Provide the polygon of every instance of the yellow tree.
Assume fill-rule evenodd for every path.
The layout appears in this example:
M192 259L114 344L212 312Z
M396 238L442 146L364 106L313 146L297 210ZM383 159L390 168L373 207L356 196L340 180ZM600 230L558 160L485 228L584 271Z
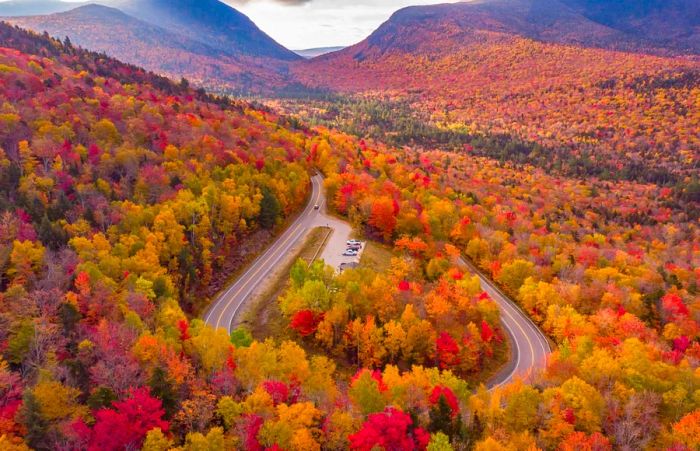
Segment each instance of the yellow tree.
M45 250L42 244L38 242L28 241L19 241L15 240L10 254L9 265L7 272L13 284L23 285L38 273L42 266Z

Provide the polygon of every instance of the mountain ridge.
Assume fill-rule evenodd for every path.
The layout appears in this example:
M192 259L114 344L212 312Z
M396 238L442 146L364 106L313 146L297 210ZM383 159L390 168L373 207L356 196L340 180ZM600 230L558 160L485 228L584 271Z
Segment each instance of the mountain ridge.
M563 152L560 166L584 153L587 157L569 167L572 175L591 158L597 159L595 166L627 173L629 178L660 182L696 172L697 126L688 111L700 82L700 59L696 54L685 55L681 47L664 47L662 43L595 22L556 0L493 0L479 2L410 7L398 11L365 40L349 48L294 65L292 75L310 89L343 93L380 102L404 101L411 110L441 130L462 130L468 134L497 134ZM525 145L508 157L520 162L526 161L548 167L555 152L539 150L530 152ZM656 107L653 131L646 127L643 120ZM654 97L661 89L667 97ZM658 142L666 143L662 151ZM646 140L629 138L645 136Z
M660 40L655 36L648 36L632 32L631 28L615 27L596 20L592 13L589 18L581 9L572 6L575 0L478 0L480 1L413 6L400 9L364 40L344 51L356 52L359 59L364 58L370 49L383 54L390 49L409 52L428 47L442 51L448 50L447 37L455 40L452 44L463 45L475 38L474 32L486 31L516 35L544 42L604 48L612 50L637 51L661 53L673 51L700 51L700 44L695 48L684 43L676 43Z
M280 53L281 46L262 33L248 18L241 14L229 13L240 21L229 28L229 34L235 32L258 40L258 46L272 49L269 53L259 48L260 52L256 53L243 44L237 45L224 35L220 42L194 34L191 27L182 26L189 32L182 33L171 23L164 26L135 17L122 9L96 4L90 4L59 13L45 15L4 18L10 23L31 29L37 32L46 32L61 39L67 36L76 44L92 50L96 50L176 79L184 76L197 84L215 91L235 92L240 91L254 92L262 87L279 84L287 62L303 58L290 51ZM156 4L148 0L139 0L138 4ZM226 24L228 20L225 16L221 23ZM133 7L137 2L129 2ZM146 14L138 16L150 17Z
M285 61L292 61L300 59L298 55L277 42L264 32L247 16L234 8L218 0L124 0L114 5L126 13L145 21L204 43L227 53L232 49L249 56L274 58Z

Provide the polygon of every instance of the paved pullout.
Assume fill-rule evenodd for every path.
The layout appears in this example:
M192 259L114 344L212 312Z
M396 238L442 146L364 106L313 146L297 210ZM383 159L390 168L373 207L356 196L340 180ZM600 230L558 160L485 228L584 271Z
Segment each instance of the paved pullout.
M344 247L345 242L350 236L352 230L349 224L325 213L326 209L325 195L322 188L322 177L318 175L311 178L312 191L308 205L300 215L274 243L250 265L249 269L215 299L203 317L206 323L216 328L224 328L229 332L237 316L243 312L244 306L256 289L297 244L315 227L331 227L333 233L321 257L328 263L333 264ZM511 358L507 365L489 381L489 387L496 387L509 382L516 377L526 379L545 366L550 350L549 343L544 335L530 319L500 290L476 268L462 258L459 262L480 278L482 288L498 305L501 312L501 320L511 343Z

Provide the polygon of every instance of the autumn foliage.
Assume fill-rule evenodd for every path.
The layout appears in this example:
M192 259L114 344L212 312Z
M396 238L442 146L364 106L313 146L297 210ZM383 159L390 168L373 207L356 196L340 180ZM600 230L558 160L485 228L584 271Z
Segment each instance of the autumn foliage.
M530 166L515 166L472 155L394 149L325 129L308 129L270 111L203 95L113 60L0 25L5 47L0 48L0 429L1 449L287 449L500 449L697 449L700 331L698 327L699 231L691 210L662 185L566 177ZM366 265L339 274L321 262L293 264L288 285L277 301L287 336L254 341L246 331L213 330L193 314L205 301L202 291L216 288L216 276L240 265L237 255L270 238L270 228L305 205L311 169L323 171L330 209L348 218L360 233L383 242L391 256L383 269ZM542 373L489 390L481 384L506 356L507 343L497 307L457 257L467 257L514 299L552 341L555 349Z

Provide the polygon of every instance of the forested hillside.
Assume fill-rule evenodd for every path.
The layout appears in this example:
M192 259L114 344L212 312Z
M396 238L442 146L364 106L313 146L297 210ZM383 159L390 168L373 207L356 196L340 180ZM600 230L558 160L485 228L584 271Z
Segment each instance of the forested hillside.
M548 175L532 167L503 166L491 160L451 153L395 151L360 144L360 152L349 148L347 155L329 163L318 160L330 174L338 163L343 170L328 178L327 187L335 208L368 229L397 238L394 245L415 255L425 255L430 262L425 270L448 267L444 259L461 251L500 284L558 345L544 373L533 385L515 384L493 391L479 390L467 403L468 434L457 439L455 443L473 445L479 450L494 449L691 449L697 447L700 346L698 340L699 278L700 252L697 222L688 218L683 208L673 208L669 189L634 183L571 179ZM448 291L426 300L425 309L438 318L451 318L459 309ZM329 150L318 148L320 156ZM354 168L344 161L354 161Z
M170 450L229 449L263 450L378 449L663 449L692 450L700 446L699 233L697 222L678 196L693 193L650 184L571 178L464 154L395 149L323 128L308 129L299 122L241 102L212 97L117 61L0 24L0 449ZM388 244L393 256L384 273L364 266L338 275L321 263L293 265L287 290L277 300L293 339L254 341L247 330L214 330L190 313L206 301L204 292L241 252L248 253L305 203L311 172L322 170L331 210L349 220L363 236ZM544 374L489 391L479 384L487 366L508 353L497 307L455 260L463 254L482 268L538 322L557 347Z
M272 66L266 66L262 60L255 61L251 58L218 49L208 44L132 17L117 9L96 5L88 5L65 12L43 16L15 17L6 19L13 24L48 34L63 40L67 37L74 45L105 54L176 79L185 75L193 84L205 85L210 89L243 89L250 84L251 74L255 73L260 83L274 78Z
M511 9L507 1L413 7L398 12L367 39L352 47L293 66L293 74L309 86L385 102L405 102L435 128L467 136L462 141L471 148L486 140L498 141L485 155L517 162L524 161L571 175L592 175L668 184L682 182L697 173L700 157L698 102L700 66L695 56L651 56L652 47L632 47L622 51L595 47L598 35L620 43L617 35L608 36L581 18L571 25L570 10L553 9L543 16L544 6L535 1L516 1ZM388 139L400 129L386 132Z
M110 7L94 4L89 4L59 13L5 18L10 23L61 39L69 38L75 45L99 52L176 79L185 75L193 84L212 90L232 93L268 91L281 84L288 63L302 58L280 45L262 31L247 17L228 5L216 0L127 0L106 2ZM0 2L0 18L3 9Z
M693 0L647 0L643 1L631 0L622 0L611 2L607 0L560 0L565 4L589 18L597 22L636 36L643 37L673 48L696 52L700 51L700 4Z

